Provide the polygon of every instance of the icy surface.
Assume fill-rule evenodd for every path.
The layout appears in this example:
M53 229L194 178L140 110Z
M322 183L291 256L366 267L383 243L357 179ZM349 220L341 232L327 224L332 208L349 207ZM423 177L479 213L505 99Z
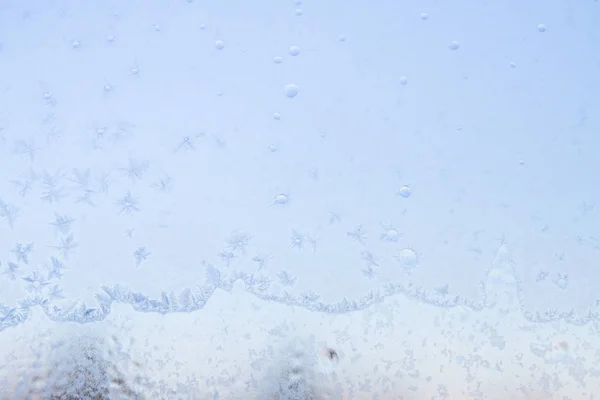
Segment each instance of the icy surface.
M599 2L471 2L263 1L58 1L44 2L0 0L0 380L4 398L69 398L69 394L97 398L266 399L369 398L590 398L600 392L600 317L598 179L600 81L597 25L600 17ZM325 355L331 347L339 357L332 360Z

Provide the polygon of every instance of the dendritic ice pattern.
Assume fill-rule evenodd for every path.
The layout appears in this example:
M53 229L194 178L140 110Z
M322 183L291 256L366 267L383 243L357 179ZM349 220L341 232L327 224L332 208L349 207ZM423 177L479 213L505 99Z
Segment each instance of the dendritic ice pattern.
M597 1L574 4L510 1L510 12L498 3L384 2L376 6L366 1L209 2L188 0L164 2L53 2L7 1L0 3L0 336L29 322L38 311L55 324L88 324L111 320L114 308L125 306L139 313L192 314L195 320L222 295L245 296L274 307L291 307L316 318L394 310L398 300L428 312L487 317L485 332L497 350L505 345L496 325L507 315L529 326L560 325L562 330L586 327L597 340L600 333L600 235L598 165L600 116L597 38L592 37L600 12ZM395 392L383 379L352 389L357 392ZM534 353L547 358L562 349L560 341ZM588 369L574 378L582 386L595 374ZM449 389L439 386L435 398L447 398ZM364 339L335 339L338 345ZM463 366L477 357L461 356Z

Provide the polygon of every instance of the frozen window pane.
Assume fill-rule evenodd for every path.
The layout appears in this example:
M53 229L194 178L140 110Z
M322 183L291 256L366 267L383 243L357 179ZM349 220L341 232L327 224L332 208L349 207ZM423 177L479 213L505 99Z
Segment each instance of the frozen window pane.
M0 0L0 399L379 399L530 398L591 399L600 392L600 280L597 273L600 250L600 144L599 3L523 1L493 2L244 1L46 2Z

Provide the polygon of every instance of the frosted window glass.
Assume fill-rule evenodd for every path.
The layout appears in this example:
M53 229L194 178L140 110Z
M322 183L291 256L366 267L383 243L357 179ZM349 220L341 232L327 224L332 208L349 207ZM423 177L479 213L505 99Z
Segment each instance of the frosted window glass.
M596 1L338 1L191 1L65 1L0 0L0 399L133 398L166 399L592 399L600 393L600 319L599 314L600 202L600 4Z

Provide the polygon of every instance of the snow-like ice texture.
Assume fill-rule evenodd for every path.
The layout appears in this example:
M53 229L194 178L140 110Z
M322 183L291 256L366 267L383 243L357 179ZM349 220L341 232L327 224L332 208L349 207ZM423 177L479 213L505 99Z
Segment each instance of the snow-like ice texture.
M333 371L330 366L331 362L325 358L316 343L313 336L310 340L294 339L289 344L278 351L275 357L273 365L267 369L268 373L265 379L257 385L257 391L260 399L298 400L341 399L341 395L339 389L337 397L332 379Z
M141 399L148 398L142 394L149 392L150 387L145 385L142 365L132 360L126 349L113 337L104 338L96 335L76 334L58 338L52 335L37 343L37 348L32 347L28 358L20 357L4 368L10 368L10 371L2 371L5 379L0 389L0 398L13 400L26 399L86 400L91 399Z
M188 382L174 390L146 376L143 366L116 337L101 337L92 333L92 328L58 338L50 333L43 335L48 340L42 341L37 349L32 347L28 357L21 356L11 364L10 379L3 380L0 389L0 398L9 400L34 399L76 400L101 399L199 399L220 398L219 394L205 386ZM310 340L292 339L290 343L274 351L270 366L265 369L265 375L256 380L252 379L243 394L238 393L239 398L262 400L297 400L342 399L339 387L337 393L332 383L335 363L311 336Z

